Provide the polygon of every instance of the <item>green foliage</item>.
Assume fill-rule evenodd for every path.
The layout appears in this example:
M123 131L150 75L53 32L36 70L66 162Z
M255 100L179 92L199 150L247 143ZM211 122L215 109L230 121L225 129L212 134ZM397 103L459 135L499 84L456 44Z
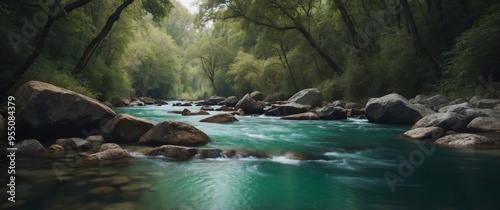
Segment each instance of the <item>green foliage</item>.
M481 79L487 80L491 76L492 81L500 81L500 36L497 35L500 33L500 3L491 7L486 14L477 21L471 29L463 33L457 40L455 45L450 51L444 54L450 57L446 63L445 80L441 83L439 88L445 92L456 95L464 91L471 95L483 93L490 87L485 87L480 83Z

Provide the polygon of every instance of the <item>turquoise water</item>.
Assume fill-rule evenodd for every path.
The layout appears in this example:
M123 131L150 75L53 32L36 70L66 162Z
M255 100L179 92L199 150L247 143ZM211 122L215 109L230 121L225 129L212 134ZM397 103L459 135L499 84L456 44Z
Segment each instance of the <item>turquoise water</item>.
M66 181L41 181L26 175L21 178L19 198L26 201L23 207L43 206L49 209L64 207L93 209L106 207L114 203L123 203L145 209L416 209L498 209L500 205L500 150L461 150L437 147L432 151L423 151L415 142L401 139L398 135L408 130L409 126L392 126L371 124L364 120L324 121L286 121L270 117L237 116L239 122L224 124L214 124L197 122L208 116L184 116L166 113L170 110L182 110L184 107L158 106L143 107L115 109L116 113L125 113L148 119L156 123L168 120L175 120L192 124L209 135L213 142L202 147L258 150L270 155L268 159L245 158L239 159L211 159L184 161L169 160L164 158L149 158L135 154L139 160L129 164L93 167L77 165L71 168ZM126 177L132 182L122 185L112 185L113 192L96 195L88 192L98 187L107 186L117 177ZM25 164L38 174L51 173L46 164L55 160L49 159L36 164L27 160ZM284 155L288 152L304 154L309 160L291 160ZM401 178L391 189L385 176L387 172ZM404 167L402 173L398 172L402 159L410 161L413 172ZM121 189L128 184L144 184L143 188L131 191ZM191 107L194 111L200 107Z

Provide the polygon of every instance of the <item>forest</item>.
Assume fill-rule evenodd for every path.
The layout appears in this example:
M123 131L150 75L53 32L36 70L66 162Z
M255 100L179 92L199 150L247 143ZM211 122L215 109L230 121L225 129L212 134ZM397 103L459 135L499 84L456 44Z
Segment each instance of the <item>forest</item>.
M450 0L383 0L377 1L355 0L291 0L287 1L269 0L198 0L199 13L192 14L176 0L74 0L48 1L15 0L0 2L1 55L0 61L2 100L27 81L36 80L50 83L104 101L119 97L146 96L165 99L192 99L205 98L215 95L240 97L254 89L266 94L280 92L289 96L302 89L312 87L319 88L327 100L344 99L354 101L365 101L370 98L394 92L410 97L423 93L430 94L439 93L450 97L483 95L499 89L500 69L500 4L493 0Z

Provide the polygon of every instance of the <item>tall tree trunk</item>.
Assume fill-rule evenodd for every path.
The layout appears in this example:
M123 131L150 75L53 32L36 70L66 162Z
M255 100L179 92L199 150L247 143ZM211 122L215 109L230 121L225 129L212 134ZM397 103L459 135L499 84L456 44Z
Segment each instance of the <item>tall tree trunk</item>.
M105 25L100 32L87 46L84 52L77 63L75 67L72 71L71 74L73 75L77 75L83 71L93 53L94 53L100 43L111 30L115 22L119 20L121 14L124 9L135 1L136 0L125 0L121 5L117 7L113 14L107 20Z
M351 37L353 43L356 49L360 49L359 44L356 40L357 32L354 24L346 9L342 3L341 0L334 0L334 2L338 9L341 15L343 21L346 26L347 27Z
M430 54L427 50L422 42L419 34L408 3L407 0L401 0L401 7L402 5L404 15L406 18L408 26L412 39L414 45L416 49L418 55L425 60L426 63L430 69L431 73L431 79L435 81L439 79L440 77L439 67L440 65L438 61L433 57Z

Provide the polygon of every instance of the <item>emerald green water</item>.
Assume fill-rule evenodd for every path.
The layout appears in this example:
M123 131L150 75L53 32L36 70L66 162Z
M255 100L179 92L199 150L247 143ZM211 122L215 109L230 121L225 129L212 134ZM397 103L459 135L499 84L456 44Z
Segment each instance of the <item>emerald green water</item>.
M413 159L421 164L391 191L384 174L388 171L398 176L399 156L407 160L421 148L414 142L402 139L398 136L410 127L403 126L375 125L362 120L326 121L286 121L268 117L237 116L239 122L224 124L214 124L197 122L207 116L184 116L166 113L170 110L180 110L184 108L167 106L148 106L133 108L119 108L114 111L145 118L157 123L167 120L175 120L192 124L209 135L213 142L202 147L217 148L248 149L262 151L270 155L268 159L245 158L237 159L212 159L179 161L135 155L139 160L129 164L92 167L75 165L68 181L35 183L32 179L24 181L30 186L20 186L19 198L27 201L26 207L44 206L48 209L62 207L93 209L93 205L104 208L109 204L127 202L145 209L428 209L498 209L500 205L500 150L461 150L437 147L429 155L422 153L425 159ZM129 177L133 183L149 184L147 188L135 191L128 197L117 185L114 192L103 195L93 195L88 193L90 189L106 185L115 176ZM283 155L288 152L302 153L310 160L290 160ZM48 170L46 164L41 163L29 170ZM102 177L106 180L99 182L89 182L88 180ZM76 195L80 197L77 201L70 201ZM28 193L22 197L23 188ZM194 111L200 107L191 107ZM110 175L105 172L117 173Z

